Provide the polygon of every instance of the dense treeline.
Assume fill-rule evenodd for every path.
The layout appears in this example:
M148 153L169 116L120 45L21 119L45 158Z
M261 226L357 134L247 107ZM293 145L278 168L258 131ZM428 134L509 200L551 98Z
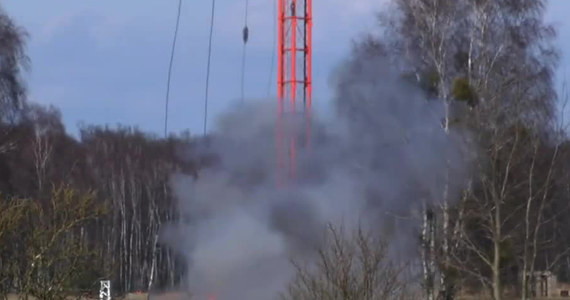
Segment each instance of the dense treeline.
M76 246L89 247L89 260L83 260L81 283L74 288L90 289L98 278L111 278L116 292L148 289L152 277L155 287L173 286L178 282L183 270L175 254L157 243L157 236L162 223L174 221L177 217L173 198L170 191L169 176L175 172L195 174L199 167L198 160L186 160L193 143L188 137L171 137L167 139L159 139L129 128L112 129L96 127L82 128L79 141L66 135L56 109L47 109L35 106L22 108L20 121L2 126L10 148L0 154L1 201L8 207L23 205L37 206L37 210L30 209L20 216L7 210L0 212L0 223L12 223L13 234L0 237L0 275L3 279L1 290L6 291L21 288L31 264L25 250L34 242L27 230L33 232L44 226L39 216L44 213L46 218L55 218L58 213L70 213L69 219L81 219L76 210L68 206L60 194L74 193L79 197L90 197L87 205L98 205L103 209L85 220L65 229L65 238L77 238ZM68 264L46 268L46 272L70 273ZM66 255L74 255L73 247L59 250Z
M100 278L112 279L115 292L147 290L152 279L154 288L173 286L180 280L183 271L177 255L158 243L157 236L162 223L174 221L177 217L168 177L176 171L196 175L201 163L199 158L192 159L193 141L188 134L166 138L158 138L130 128L117 128L87 127L81 129L79 140L67 135L58 109L29 103L26 99L25 85L20 74L25 72L28 60L25 54L26 33L14 24L6 14L0 13L0 294L15 291L30 293L44 299L60 297L64 291L92 290Z
M452 199L446 192L425 207L421 230L423 289L427 299L453 299L459 293L486 290L493 299L501 299L507 291L524 299L532 297L530 288L534 271L553 271L562 280L570 280L569 234L568 218L570 198L568 165L570 161L570 149L559 109L568 100L557 96L554 75L558 54L552 44L556 31L542 20L548 1L394 0L389 11L379 16L381 31L356 45L352 65L356 67L375 57L387 57L401 69L404 77L424 90L429 101L443 101L445 112L442 128L447 134L458 134L470 140L471 150L477 157L460 199ZM354 113L365 113L365 107L354 104ZM448 178L445 190L457 179ZM339 101L339 105L347 105L346 101Z
M508 292L529 300L529 275L536 271L551 270L562 280L570 281L570 145L558 114L561 99L556 92L553 78L558 54L552 46L555 31L543 22L545 0L455 0L394 0L388 12L380 16L382 33L357 43L349 66L357 73L368 60L383 57L396 64L407 81L422 88L428 101L443 101L446 113L441 130L469 138L470 152L476 154L473 169L459 197L453 200L448 192L425 203L421 224L420 251L423 293L426 299L454 299L460 293L486 290L494 299L499 300ZM192 154L198 141L186 135L157 138L134 129L91 127L82 128L79 140L67 135L58 111L27 102L25 88L21 75L29 62L25 54L25 33L4 14L0 15L0 294L13 291L36 295L43 299L62 298L65 292L89 289L101 278L112 278L115 292L124 292L176 286L184 272L177 255L157 242L161 225L179 218L169 183L169 176L177 171L198 176L199 170L208 164L206 158ZM339 286L327 281L344 274L334 268L324 268L323 274L314 274L299 266L299 273L291 288L291 299L311 299L317 286L319 295L328 295L328 289L336 289L334 294L359 295L365 299L379 299L378 286ZM336 247L320 253L324 261L351 262L337 255L340 249L373 249L361 256L375 258L363 275L349 268L355 282L379 273L378 278L393 278L400 270L385 261L383 242L369 248L367 238L358 235L356 248L332 229ZM338 87L338 107L348 106L355 118L366 114L366 105L346 102L357 97L343 97L343 87L354 83L342 81ZM405 286L391 281L381 288L402 290ZM340 268L342 263L330 263Z

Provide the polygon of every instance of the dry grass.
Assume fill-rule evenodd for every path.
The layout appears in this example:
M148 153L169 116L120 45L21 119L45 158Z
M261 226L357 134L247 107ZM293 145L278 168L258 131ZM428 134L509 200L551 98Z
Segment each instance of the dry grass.
M181 293L168 293L157 295L153 295L149 298L148 294L144 293L138 294L131 294L133 293L125 295L127 296L118 299L125 300L186 300L185 295ZM480 297L474 296L462 296L457 298L457 300L491 300L491 298ZM567 300L570 298L558 297L554 297L550 298L538 298L535 300ZM96 298L71 298L68 300L99 300ZM12 294L8 295L8 300L19 300L17 295ZM517 300L520 298L504 298L504 300ZM30 297L30 300L36 300L38 299Z
M115 298L113 299L130 300L185 300L185 294L179 293L166 293L158 295L153 295L149 298L147 293L140 293L134 294L135 293L130 293L121 298ZM88 298L84 297L74 298L70 297L69 300L98 300L98 298ZM7 300L19 300L18 295L13 294L9 294ZM30 296L28 300L39 300L36 298Z
M460 296L462 297L458 297L457 300L492 300L492 298L490 297L467 296ZM567 300L570 298L566 297L552 297L548 298L532 298L535 300ZM504 297L503 300L520 300L520 297Z

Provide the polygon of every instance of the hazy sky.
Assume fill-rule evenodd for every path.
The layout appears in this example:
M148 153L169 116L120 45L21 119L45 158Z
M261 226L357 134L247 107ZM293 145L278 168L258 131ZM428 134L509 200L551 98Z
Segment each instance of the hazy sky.
M162 134L164 127L164 104L168 64L178 0L164 0L83 0L7 0L1 5L30 35L28 52L32 60L32 70L27 76L32 100L46 104L52 104L60 108L69 132L75 134L80 121L87 124L134 125L146 131ZM209 17L211 1L184 0L171 87L169 131L177 132L187 129L198 135L202 130ZM387 0L314 0L314 51L313 66L315 107L320 110L326 109L331 92L328 85L329 73L348 52L351 40L374 26L375 14ZM209 121L212 125L217 115L240 98L240 73L245 0L217 0L211 71ZM270 82L270 66L273 52L274 0L249 0L249 37L246 77L246 97L260 99L275 95L275 70ZM551 0L547 19L559 28L559 46L565 49L564 55L570 55L570 24L565 17L570 10L570 0ZM564 56L560 68L561 79L569 67L569 60Z

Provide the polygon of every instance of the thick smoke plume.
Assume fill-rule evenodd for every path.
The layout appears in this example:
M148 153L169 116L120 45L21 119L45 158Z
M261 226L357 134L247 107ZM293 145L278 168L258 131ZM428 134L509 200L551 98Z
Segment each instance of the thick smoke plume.
M184 221L168 229L166 242L185 255L188 263L187 287L200 299L213 292L219 299L249 299L259 300L276 299L279 292L283 292L293 272L289 258L311 259L323 235L323 227L329 221L349 228L360 225L389 237L394 254L416 256L418 213L422 203L435 204L441 201L448 171L449 175L450 200L456 199L468 172L463 133L443 131L441 123L445 115L441 101L428 101L423 93L393 71L383 59L352 59L342 65L334 77L336 117L332 120L323 120L313 116L313 137L311 150L299 152L299 183L284 189L277 189L275 177L276 112L270 104L250 104L232 110L221 117L207 150L215 153L221 158L215 167L202 171L198 180L179 174L172 181Z

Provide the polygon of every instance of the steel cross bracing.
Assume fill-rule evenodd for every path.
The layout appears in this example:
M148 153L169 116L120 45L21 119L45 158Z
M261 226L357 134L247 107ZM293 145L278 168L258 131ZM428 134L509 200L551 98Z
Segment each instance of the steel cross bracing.
M307 147L310 146L310 138L311 132L310 123L312 92L311 66L312 62L312 0L278 0L278 75L277 79L278 107L277 142L277 156L278 184L282 185L297 177L297 162L298 148L301 143ZM299 130L299 124L303 124L304 130Z

